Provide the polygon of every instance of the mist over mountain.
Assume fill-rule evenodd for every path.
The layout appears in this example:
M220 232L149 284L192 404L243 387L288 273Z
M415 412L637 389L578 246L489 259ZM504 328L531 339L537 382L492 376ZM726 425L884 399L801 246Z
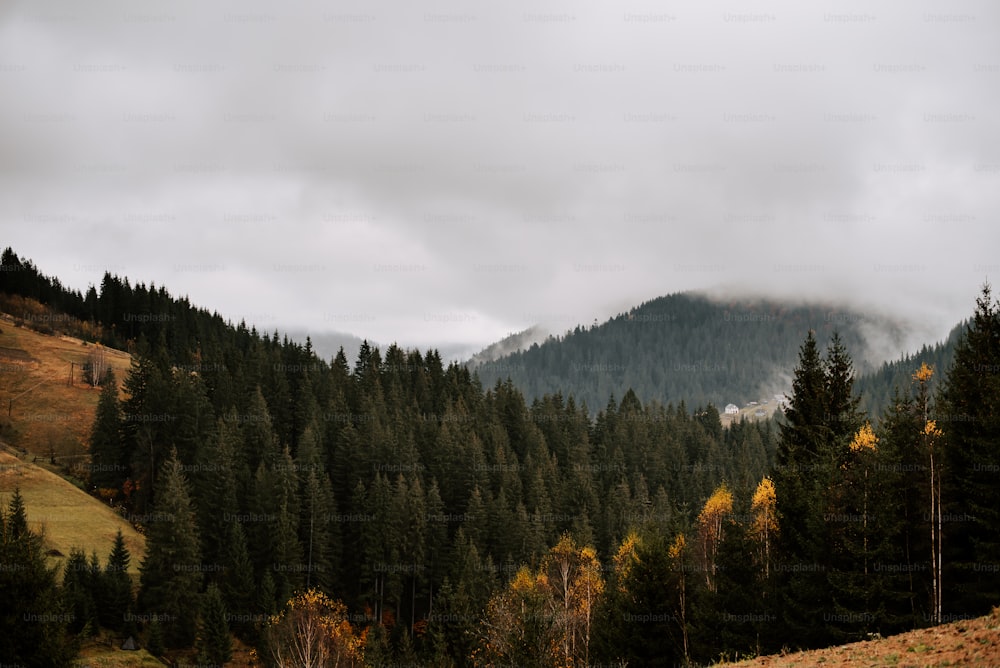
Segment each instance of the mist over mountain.
M346 359L350 361L356 360L363 342L361 338L350 333L333 331L293 330L287 332L288 337L301 344L305 344L307 337L311 343L313 351L319 358L329 362L336 356L339 350L343 348Z
M955 326L945 340L932 344L926 344L915 353L909 353L884 363L877 369L859 376L856 381L854 390L861 396L860 408L871 416L881 416L884 410L891 405L897 388L901 394L915 386L914 373L925 363L935 371L928 384L934 391L940 382L944 371L951 366L957 344L968 323L962 323Z
M789 391L799 346L812 328L823 346L837 331L853 356L858 374L873 372L888 360L895 360L912 346L913 325L900 319L822 303L809 304L765 299L721 299L693 293L679 293L651 300L590 328L579 326L561 336L553 336L514 352L498 356L494 353L526 341L520 334L488 349L468 362L487 387L509 377L530 399L558 392L586 403L591 412L602 407L611 396L620 397L630 388L644 401L654 400L692 405L713 404L720 408L731 402L740 405L753 401L773 400L774 395Z
M512 354L528 348L536 344L541 343L551 336L547 328L540 325L534 325L526 329L509 335L485 348L471 357L469 364L474 367L494 361L506 355Z

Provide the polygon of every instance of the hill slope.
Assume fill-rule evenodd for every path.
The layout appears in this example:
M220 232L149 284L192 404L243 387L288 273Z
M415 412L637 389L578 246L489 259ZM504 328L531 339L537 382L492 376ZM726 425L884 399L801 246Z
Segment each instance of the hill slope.
M953 360L956 345L964 330L966 324L960 324L953 329L946 340L931 346L925 346L914 355L905 355L896 360L884 363L878 370L861 375L854 388L861 394L861 408L876 416L881 415L882 411L891 404L894 392L897 387L902 393L913 385L912 376L922 363L928 364L937 372L931 380L931 389L934 390Z
M767 656L725 665L743 668L796 668L821 665L827 668L862 666L894 666L905 667L944 666L978 666L995 668L1000 665L1000 609L994 608L992 614L974 619L958 621L875 640L859 642L828 648L784 655Z
M63 564L73 547L83 549L88 556L95 550L103 566L113 546L116 533L120 528L131 555L130 572L137 577L139 564L145 552L145 538L110 507L87 494L56 474L28 461L23 461L9 452L0 451L0 503L6 508L15 488L19 488L24 499L29 526L34 530L44 530L44 548L50 552L50 564Z
M86 450L100 392L83 381L82 369L93 346L71 337L43 334L23 326L15 326L12 317L1 316L0 324L0 438L21 451L35 456L48 458L54 454L58 462L69 465L81 459ZM120 384L132 363L128 353L104 347L106 357ZM68 383L72 372L73 384Z
M24 326L14 326L12 317L4 316L0 320L0 395L2 436L0 454L0 502L5 508L15 488L19 487L25 500L28 520L33 529L44 529L46 550L52 550L50 564L62 564L74 547L83 549L89 555L94 550L103 562L112 548L116 532L120 527L132 556L131 572L137 573L139 561L145 552L145 539L131 524L109 507L35 461L44 462L49 467L52 460L67 473L82 476L87 460L88 440L100 392L83 381L81 369L93 346L71 337L43 334ZM129 353L105 348L106 357L119 380L124 379L131 362ZM73 383L68 383L72 367Z
M906 331L901 322L817 304L797 305L773 301L716 301L691 293L679 293L649 301L600 325L587 329L579 327L560 338L553 338L485 364L468 363L487 387L509 377L529 399L556 392L571 395L594 411L604 406L611 395L620 398L631 387L641 399L676 403L682 400L693 406L711 403L720 408L731 402L740 406L790 390L790 373L796 364L798 350L809 329L814 329L822 347L837 330L854 358L857 371L872 370L902 349ZM876 350L870 341L885 341L884 349Z

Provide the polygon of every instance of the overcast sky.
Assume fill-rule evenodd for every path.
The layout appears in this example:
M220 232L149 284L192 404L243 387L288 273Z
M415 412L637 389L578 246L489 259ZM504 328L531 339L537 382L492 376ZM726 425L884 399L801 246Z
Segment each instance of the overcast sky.
M475 349L538 321L559 332L671 291L718 288L784 296L859 300L910 315L938 337L972 309L981 282L1000 276L1000 6L993 0L944 2L381 2L31 2L0 4L0 241L82 291L106 270L189 296L197 304L266 329L339 330L380 341Z

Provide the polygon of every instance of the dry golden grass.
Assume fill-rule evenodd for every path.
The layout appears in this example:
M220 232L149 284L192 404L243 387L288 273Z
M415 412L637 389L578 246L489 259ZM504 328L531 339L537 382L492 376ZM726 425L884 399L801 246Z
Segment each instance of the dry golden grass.
M114 636L113 646L108 647L107 632L102 638L87 642L81 648L75 664L76 668L128 668L148 666L163 666L167 661L161 661L150 654L144 649L137 651L126 651L118 649L121 643L120 637ZM233 636L232 659L224 665L228 668L245 668L261 665L251 660L251 648ZM168 652L165 658L175 665L197 665L194 650L188 650Z
M126 651L118 648L120 644L116 642L114 646L110 647L105 644L92 643L82 647L75 664L76 668L118 668L153 667L162 668L165 664L150 654L144 649L136 651Z
M994 608L992 614L973 619L958 621L875 640L859 642L818 650L760 657L732 664L717 664L738 668L799 668L822 665L827 668L847 668L855 666L891 666L911 668L947 666L971 666L995 668L1000 665L1000 609Z
M82 367L91 349L76 338L40 334L25 327L17 327L7 318L0 320L0 422L3 426L3 441L25 453L20 458L9 452L0 452L0 502L6 506L15 487L20 487L25 500L28 519L34 529L44 529L46 549L58 551L62 556L50 556L50 564L62 564L73 547L82 548L88 555L95 550L103 563L112 547L116 532L120 527L132 556L132 572L137 573L138 564L145 551L145 540L130 524L102 502L88 495L63 478L33 463L36 457L47 462L52 450L61 465L86 462L87 444L100 391L83 383ZM123 379L130 365L130 355L121 351L106 349L108 359L118 378ZM74 367L74 384L68 384L71 363ZM14 405L8 417L11 398Z
M0 437L10 445L28 452L32 456L47 457L53 450L59 463L71 463L85 454L100 391L84 383L82 368L93 346L71 337L44 335L24 327L15 327L9 316L0 319ZM131 359L127 352L106 348L107 358L120 384L130 367ZM74 384L68 384L73 366Z
M131 556L130 573L137 577L139 564L145 553L145 538L128 522L100 500L90 496L59 476L27 461L22 460L8 452L0 452L0 502L6 510L15 487L19 488L24 499L29 526L34 530L44 530L45 550L56 550L63 556L50 556L50 565L64 564L72 548L82 548L88 556L95 550L103 566L113 546L116 533L120 528Z

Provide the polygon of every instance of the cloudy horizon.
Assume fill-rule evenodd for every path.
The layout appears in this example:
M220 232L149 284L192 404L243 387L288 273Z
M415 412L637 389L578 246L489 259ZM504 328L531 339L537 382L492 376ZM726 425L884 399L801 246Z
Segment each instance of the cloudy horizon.
M105 270L189 296L194 304L269 331L345 332L384 343L472 351L538 322L555 332L605 318L660 295L687 290L844 303L908 318L934 341L971 312L981 284L999 274L1000 136L995 109L1000 87L1000 7L985 1L799 5L791 2L681 4L634 2L612 7L568 2L493 4L430 2L411 7L388 3L234 2L211 7L155 0L147 3L102 2L83 9L61 2L14 3L0 10L0 228L3 243L76 290L98 283Z

